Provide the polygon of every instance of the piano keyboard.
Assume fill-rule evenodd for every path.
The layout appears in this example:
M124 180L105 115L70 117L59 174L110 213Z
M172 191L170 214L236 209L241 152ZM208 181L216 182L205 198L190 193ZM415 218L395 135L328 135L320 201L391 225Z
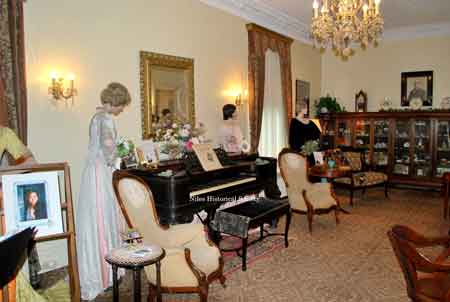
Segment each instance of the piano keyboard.
M222 189L228 188L242 184L254 181L256 181L256 177L248 177L250 178L246 178L235 181L233 181L215 186L213 186L206 188L190 192L190 198L207 193L216 191Z

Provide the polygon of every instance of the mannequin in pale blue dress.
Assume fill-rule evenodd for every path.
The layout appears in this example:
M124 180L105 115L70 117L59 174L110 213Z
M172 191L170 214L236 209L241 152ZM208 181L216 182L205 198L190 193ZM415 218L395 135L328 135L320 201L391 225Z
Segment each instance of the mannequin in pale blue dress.
M116 154L117 133L113 117L121 113L126 105L130 103L131 99L127 89L119 83L111 83L101 94L101 101L103 106L98 108L96 113L91 120L89 130L89 146L86 164L82 176L79 199L77 205L76 218L78 262L81 288L81 295L84 300L92 300L106 288L112 285L112 270L103 258L111 249L120 246L120 232L124 225L122 214L120 213L112 185L112 175Z

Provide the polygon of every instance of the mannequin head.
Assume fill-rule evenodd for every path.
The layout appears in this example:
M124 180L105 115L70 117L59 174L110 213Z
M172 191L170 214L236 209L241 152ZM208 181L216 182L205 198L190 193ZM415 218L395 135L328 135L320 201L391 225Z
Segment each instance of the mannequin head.
M113 82L108 85L101 93L101 102L104 106L107 112L115 115L119 115L123 111L124 107L128 105L131 101L130 95L126 87L122 84Z
M301 101L297 103L296 104L296 116L299 118L308 118L308 112L307 114L308 107L306 103L307 102Z
M223 119L226 120L232 119L235 120L237 119L237 115L236 106L232 104L226 104L225 106L224 104L222 111L223 109Z

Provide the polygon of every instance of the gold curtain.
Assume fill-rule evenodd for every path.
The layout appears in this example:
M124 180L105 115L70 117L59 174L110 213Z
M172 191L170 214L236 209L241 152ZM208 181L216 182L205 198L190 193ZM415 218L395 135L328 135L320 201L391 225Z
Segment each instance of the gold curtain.
M287 126L292 116L292 83L291 60L291 45L294 40L255 24L247 24L249 49L249 63L248 74L249 82L248 86L249 92L249 105L250 135L251 151L255 152L258 150L262 120L264 97L265 75L265 55L267 50L270 49L278 54L280 58L280 64L282 84L282 96L286 105L287 112L286 121Z
M16 132L25 144L27 141L27 96L26 89L24 35L23 4L23 0L2 0L0 3L0 103L0 122L4 125L9 127Z

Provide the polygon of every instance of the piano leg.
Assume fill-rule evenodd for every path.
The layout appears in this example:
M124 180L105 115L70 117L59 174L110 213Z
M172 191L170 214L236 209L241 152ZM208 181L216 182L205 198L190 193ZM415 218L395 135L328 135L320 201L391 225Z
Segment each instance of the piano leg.
M207 210L206 209L207 215L207 216L204 222L205 225L207 226L209 239L218 246L219 246L220 242L222 238L221 233L213 229L211 222L214 220L215 213L217 209L218 208L214 207Z

